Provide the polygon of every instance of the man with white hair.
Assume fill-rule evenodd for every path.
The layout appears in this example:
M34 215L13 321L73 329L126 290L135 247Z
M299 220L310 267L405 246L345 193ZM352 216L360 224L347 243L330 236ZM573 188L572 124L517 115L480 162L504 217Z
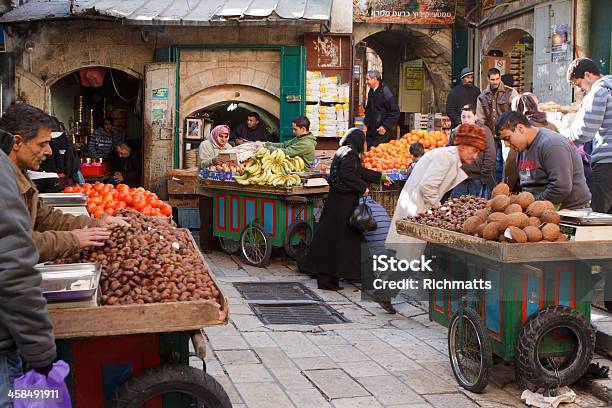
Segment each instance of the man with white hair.
M367 97L367 103L365 109L365 118L364 122L367 128L366 138L368 149L372 147L377 146L389 138L398 121L400 113L399 109L395 96L389 87L382 82L382 77L379 71L372 70L367 72L366 82L370 88Z

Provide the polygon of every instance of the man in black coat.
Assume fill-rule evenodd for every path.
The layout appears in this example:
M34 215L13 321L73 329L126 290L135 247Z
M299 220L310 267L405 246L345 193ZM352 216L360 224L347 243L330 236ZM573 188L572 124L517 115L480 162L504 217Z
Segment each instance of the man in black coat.
M141 186L141 175L142 161L139 153L134 151L130 146L123 142L120 142L115 148L118 158L113 164L114 177L113 177L115 182L125 184L132 188L136 188Z
M366 138L368 149L374 146L377 146L388 139L389 135L397 124L400 113L396 98L390 88L382 82L381 72L377 71L368 71L366 81L369 87L365 112L365 118L364 122L367 128Z
M461 70L461 84L452 89L448 96L446 106L446 112L451 120L451 127L454 128L461 124L461 117L462 107L467 105L476 106L478 97L481 92L479 88L474 85L474 71L466 67Z

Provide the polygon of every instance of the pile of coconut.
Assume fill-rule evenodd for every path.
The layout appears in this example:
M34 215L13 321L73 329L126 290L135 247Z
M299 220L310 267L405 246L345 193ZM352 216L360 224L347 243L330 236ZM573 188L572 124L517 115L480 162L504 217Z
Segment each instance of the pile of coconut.
M561 233L559 227L560 217L551 201L536 201L531 193L525 192L515 195L510 195L510 190L507 184L501 182L492 190L492 198L488 203L486 209L481 209L477 211L463 223L463 233L480 237L488 240L513 243L542 242L562 242L568 240L567 236Z

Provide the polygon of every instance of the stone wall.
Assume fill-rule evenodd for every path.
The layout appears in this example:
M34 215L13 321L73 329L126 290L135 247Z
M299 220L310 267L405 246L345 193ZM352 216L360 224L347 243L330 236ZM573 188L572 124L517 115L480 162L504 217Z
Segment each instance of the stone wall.
M32 104L48 110L49 89L57 80L81 68L93 66L105 66L120 70L142 79L145 65L154 61L155 49L177 45L210 44L301 45L304 32L320 31L318 24L267 27L263 26L225 27L196 27L130 26L117 23L99 21L71 20L23 24L7 26L6 45L8 52L16 52L17 77L16 82L25 85L17 91ZM34 46L31 51L25 50L25 45L29 40ZM20 81L23 72L30 74L27 81Z

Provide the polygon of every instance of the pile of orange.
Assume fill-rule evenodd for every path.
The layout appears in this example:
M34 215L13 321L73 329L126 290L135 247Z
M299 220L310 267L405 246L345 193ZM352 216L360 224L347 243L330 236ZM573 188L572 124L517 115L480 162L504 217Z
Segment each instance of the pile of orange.
M412 161L412 157L409 151L411 143L419 142L423 145L425 152L429 151L436 148L446 146L448 142L448 138L445 132L441 131L413 130L406 134L399 139L395 139L372 148L364 154L364 167L378 171L401 170L406 170Z
M96 218L100 218L105 214L114 215L119 211L125 209L130 209L135 210L149 216L162 216L169 217L172 213L172 207L160 200L156 194L148 191L141 187L137 188L131 188L124 184L118 184L116 187L111 184L105 184L97 182L93 185L88 183L64 188L64 193L84 193L87 197L87 209L90 215Z

